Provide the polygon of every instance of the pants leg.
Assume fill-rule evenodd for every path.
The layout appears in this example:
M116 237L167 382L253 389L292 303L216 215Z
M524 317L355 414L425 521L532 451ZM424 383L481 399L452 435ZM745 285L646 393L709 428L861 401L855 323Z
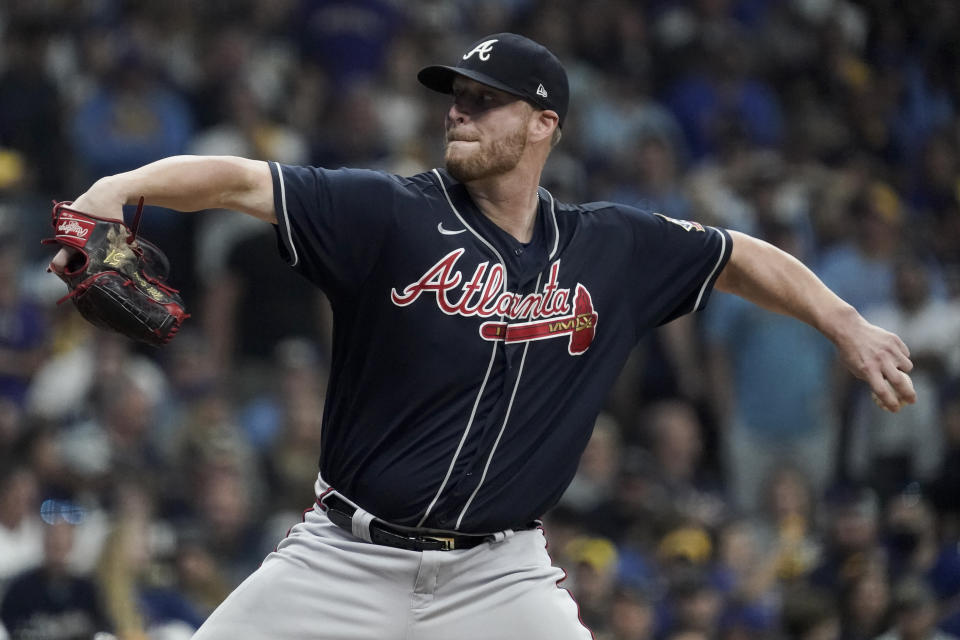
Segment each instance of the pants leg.
M590 640L591 634L579 621L577 605L566 591L556 586L564 573L551 565L541 530L522 531L503 541L457 551L413 552L366 543L333 525L322 512L312 511L248 579L219 606L194 636L194 640L488 640Z
M569 593L557 585L564 576L563 571L553 566L546 550L546 541L540 529L518 533L505 541L466 551L459 557L440 552L428 553L422 564L417 587L412 640L508 640L590 640L593 636L580 620L578 606Z
M419 553L367 544L336 527L321 511L309 511L303 522L295 526L274 553L269 554L259 569L249 576L211 615L193 637L197 640L402 640L409 613L409 592L419 566Z

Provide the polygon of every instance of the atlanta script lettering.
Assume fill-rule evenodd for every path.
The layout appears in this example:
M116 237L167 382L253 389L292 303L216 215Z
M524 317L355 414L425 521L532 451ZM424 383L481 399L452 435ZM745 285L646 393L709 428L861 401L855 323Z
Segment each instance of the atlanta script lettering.
M485 318L500 317L499 321L484 322L480 328L480 336L487 340L515 343L569 336L568 352L572 355L579 355L586 351L593 339L598 319L588 289L578 282L572 300L570 288L560 288L558 281L560 266L559 260L551 265L547 281L542 290L523 295L506 291L503 265L497 263L492 265L487 261L478 264L469 280L454 267L466 249L460 248L449 253L432 266L416 281L399 291L395 288L391 290L391 300L396 306L405 307L413 303L422 295L433 296L439 309L447 315L476 316Z

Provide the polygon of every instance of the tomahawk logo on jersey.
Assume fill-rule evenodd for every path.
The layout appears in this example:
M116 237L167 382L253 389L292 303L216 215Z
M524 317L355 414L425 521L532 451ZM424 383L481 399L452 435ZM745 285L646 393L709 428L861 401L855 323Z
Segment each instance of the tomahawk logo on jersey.
M539 517L557 501L576 471L577 457L568 453L584 449L596 416L629 353L645 331L705 305L714 280L729 257L731 243L725 231L675 220L610 203L562 204L543 188L532 241L523 245L483 215L462 186L440 169L406 178L368 170L307 168L272 164L281 252L294 268L325 290L334 309L333 369L341 373L330 382L324 415L320 467L324 480L370 512L395 524L479 532L511 528Z

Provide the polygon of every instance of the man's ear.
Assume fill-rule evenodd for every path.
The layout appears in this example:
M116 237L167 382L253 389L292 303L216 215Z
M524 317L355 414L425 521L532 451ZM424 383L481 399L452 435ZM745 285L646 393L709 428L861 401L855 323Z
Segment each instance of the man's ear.
M554 131L559 124L559 118L556 112L549 110L536 110L531 118L529 128L530 140L535 143L545 139L549 140L552 136Z

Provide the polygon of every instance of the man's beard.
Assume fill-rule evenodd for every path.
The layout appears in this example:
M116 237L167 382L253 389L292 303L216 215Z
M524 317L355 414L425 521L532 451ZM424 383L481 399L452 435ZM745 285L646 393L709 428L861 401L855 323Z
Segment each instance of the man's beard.
M446 150L445 161L448 172L457 180L462 183L466 183L507 173L516 167L526 147L526 133L527 125L525 121L513 132L504 138L483 146L469 154L451 154L449 143Z

